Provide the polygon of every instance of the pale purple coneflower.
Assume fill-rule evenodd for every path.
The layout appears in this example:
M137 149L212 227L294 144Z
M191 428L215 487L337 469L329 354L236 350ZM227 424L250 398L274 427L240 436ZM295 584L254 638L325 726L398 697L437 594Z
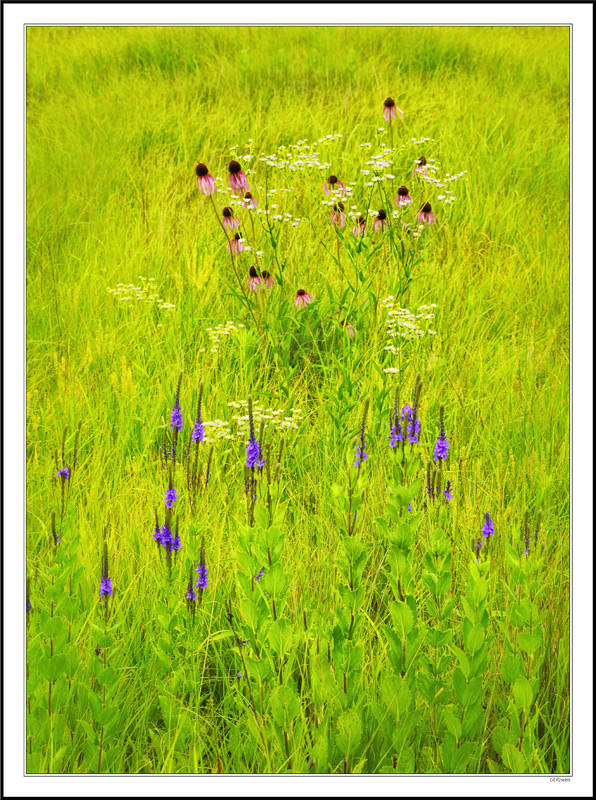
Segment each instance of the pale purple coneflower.
M330 221L333 226L344 228L346 221L346 216L344 212L344 204L340 202L333 205L333 210L330 216Z
M345 320L345 319L340 322L341 326L345 329L348 334L350 338L354 338L356 331L355 327Z
M386 122L396 118L398 112L403 119L403 111L397 107L394 101L390 96L384 102L383 112L383 116Z
M436 222L436 216L432 211L431 204L427 202L423 206L418 212L417 217L417 222L420 223L432 224Z
M355 236L359 236L364 234L366 224L366 220L363 216L359 216L359 217L355 219L355 224L352 231Z
M331 175L325 182L323 188L325 194L329 196L330 192L332 192L336 190L340 190L344 196L347 194L347 191L344 183L339 180L336 175Z
M222 222L224 229L232 231L240 226L240 221L234 214L233 209L229 207L225 207L222 212Z
M257 207L257 204L251 192L249 191L245 193L243 201L242 206L245 210L251 208L256 211Z
M296 307L303 307L309 304L313 300L313 296L304 289L299 289L296 294L294 302Z
M412 199L406 186L403 185L398 188L398 195L396 198L395 202L398 207L412 203Z
M263 270L261 273L261 282L263 286L267 289L271 289L275 283L273 276L267 271Z
M217 190L215 180L208 170L207 166L203 163L199 163L195 170L197 177L197 185L200 192L207 196L213 195Z
M415 160L414 166L412 170L412 177L414 177L418 174L423 174L421 175L426 176L428 172L427 159L423 156Z
M227 247L228 251L234 254L238 254L242 252L244 248L243 239L240 233L236 233L232 239L228 243Z
M247 282L247 286L249 290L256 293L262 286L262 280L258 272L254 266L251 266L249 272L249 278Z
M380 209L377 213L377 215L374 221L373 226L375 233L383 230L389 227L390 221L387 217L386 213L384 209Z
M233 159L229 164L228 168L229 170L229 184L235 194L245 195L250 189L248 182L239 162Z

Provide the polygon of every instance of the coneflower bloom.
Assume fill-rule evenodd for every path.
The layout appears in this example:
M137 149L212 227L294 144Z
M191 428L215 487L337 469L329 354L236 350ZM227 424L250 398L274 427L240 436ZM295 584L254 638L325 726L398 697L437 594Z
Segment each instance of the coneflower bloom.
M229 170L229 183L234 193L244 195L249 192L250 188L245 175L242 170L241 166L238 161L232 160L229 164L228 168Z
M344 183L339 180L336 175L331 175L325 182L323 188L325 194L329 196L330 192L340 190L344 196L347 194L347 191Z
M236 233L232 239L229 242L227 246L230 253L238 254L242 252L244 248L243 239L240 233Z
M257 204L251 192L246 192L242 204L243 208L246 209L252 208L253 210L257 210Z
M167 491L166 490L164 501L167 508L171 509L178 498L178 494L174 488L171 479Z
M388 218L384 209L380 209L377 213L377 215L374 221L373 226L375 233L389 227L390 222Z
M346 220L346 216L344 212L344 204L340 202L333 205L333 210L330 216L330 221L332 225L343 228L345 227Z
M418 212L417 217L417 222L420 223L432 224L436 222L436 216L432 211L431 204L427 202Z
M406 186L403 185L398 188L398 195L396 198L395 202L398 207L412 203L412 199Z
M296 307L303 307L309 304L313 300L313 296L304 289L299 289L296 294L294 302Z
M344 327L348 334L350 338L353 338L356 332L356 330L354 326L349 323L344 319L340 323L341 326Z
M384 102L383 115L386 122L396 118L398 112L403 119L403 111L397 107L394 101L390 96Z
M355 219L355 224L352 230L355 236L363 235L364 231L365 231L366 221L362 215Z
M268 271L264 270L261 273L261 281L265 288L270 289L274 286L275 282L273 277Z
M414 166L412 170L412 177L415 177L416 174L421 174L426 176L428 172L427 159L423 156L422 156L416 160Z
M258 272L254 266L251 266L249 270L249 278L247 284L249 291L256 292L261 288L262 284L262 280Z
M195 585L198 590L204 591L209 584L207 578L208 574L208 570L205 563L203 551L201 553L199 564L195 570L198 574L197 580Z
M484 516L485 520L483 525L482 532L483 538L487 538L494 535L494 524L490 517L487 511Z
M203 163L199 163L195 170L197 177L197 185L200 192L207 196L213 195L217 190L215 180L208 170L207 166Z
M229 207L225 207L222 212L222 222L224 229L232 231L240 226L240 221L234 214L233 209Z

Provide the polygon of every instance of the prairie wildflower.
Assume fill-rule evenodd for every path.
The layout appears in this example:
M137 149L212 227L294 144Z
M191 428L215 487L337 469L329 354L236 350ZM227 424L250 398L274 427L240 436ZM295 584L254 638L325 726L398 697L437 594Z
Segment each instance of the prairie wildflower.
M240 233L236 233L232 239L228 243L227 247L228 251L234 254L240 254L244 249L244 240Z
M406 433L408 438L408 442L412 444L418 443L421 426L420 421L417 417L413 408L406 404L402 409L400 418L403 423L405 415L408 415L407 428ZM403 432L400 437L398 440L403 442Z
M104 543L104 546L102 562L102 572L99 589L100 599L109 597L107 596L112 596L113 590L111 580L109 577L109 572L107 548L107 544ZM104 604L108 601L104 600Z
M195 570L198 574L196 581L195 587L203 592L209 584L207 578L208 574L208 570L205 563L204 554L202 550L199 563Z
M477 561L479 564L480 560L480 551L483 546L483 543L481 539L478 539L477 542L476 546L477 556Z
M418 212L417 217L417 222L419 223L432 224L436 222L436 215L432 211L431 204L427 202L422 207Z
M191 574L191 578L189 579L186 596L186 599L191 602L196 601L197 597L194 591L193 584L193 579Z
M388 218L384 209L380 209L377 213L377 215L373 222L373 226L375 233L383 230L389 226L390 222Z
M58 470L57 475L57 477L60 477L63 483L70 479L70 471L69 467L62 467L64 468Z
M201 389L197 406L197 411L192 433L191 437L192 441L200 443L204 441L205 432L204 423L201 416L202 386Z
M346 223L346 216L344 212L344 204L340 202L333 205L333 210L330 216L330 221L333 226L344 228Z
M366 418L368 410L369 401L366 399L364 409L360 430L360 440L357 447L354 463L353 461L353 466L360 468L362 461L368 461L368 456L365 450L366 445L365 434L365 430Z
M299 289L296 294L294 301L295 306L299 308L307 305L311 303L314 297L304 289Z
M266 270L261 271L261 283L266 289L270 289L274 286L275 282L273 276Z
M341 181L334 175L330 175L324 183L323 190L328 197L331 192L338 190L345 196L347 192L345 184Z
M403 111L397 107L394 101L391 97L387 97L384 103L383 112L383 116L386 122L395 119L398 112L403 119Z
M412 178L419 174L426 176L428 172L428 164L427 159L423 156L422 156L416 160L414 166L412 170Z
M224 207L222 214L222 222L224 229L230 231L234 230L240 226L240 220L235 216L232 208L228 207Z
M344 319L345 320L341 320L340 325L345 329L351 339L355 336L356 331L355 327Z
M434 461L444 460L448 457L449 443L445 435L444 418L444 408L441 404L440 411L440 430L439 435L435 444L434 455Z
M178 493L176 491L173 486L172 480L170 480L168 489L166 490L164 501L167 508L171 509L176 501L178 497Z
M443 493L445 497L446 501L450 501L453 499L452 490L452 483L449 479L446 483L446 485Z
M217 190L215 180L204 163L199 163L195 170L197 177L197 185L200 192L207 196L213 195Z
M249 439L246 450L247 459L246 464L247 469L253 468L262 457L261 449L255 435L253 411L252 401L252 397L249 397L248 402L249 426Z
M258 272L254 266L251 266L249 270L249 278L247 282L247 286L249 291L256 292L261 288L262 282L261 278Z
M490 517L487 511L484 516L485 521L483 525L482 532L483 538L487 538L494 535L494 524Z
M249 209L256 210L257 208L257 203L250 191L247 191L244 196L242 206L245 210Z
M355 219L355 224L353 227L352 231L355 236L359 236L364 234L366 223L365 218L361 215Z
M182 431L183 423L183 417L180 405L179 397L180 395L180 381L179 381L176 393L174 405L171 414L171 432L176 427L178 431Z
M406 186L403 185L398 188L398 194L396 198L395 202L398 208L403 205L407 205L412 203L412 199Z
M264 572L264 568L262 568L259 573L255 576L255 582L258 582L261 577L263 576Z
M245 175L242 170L241 166L237 160L231 160L228 167L229 173L229 184L235 194L244 195L251 190Z

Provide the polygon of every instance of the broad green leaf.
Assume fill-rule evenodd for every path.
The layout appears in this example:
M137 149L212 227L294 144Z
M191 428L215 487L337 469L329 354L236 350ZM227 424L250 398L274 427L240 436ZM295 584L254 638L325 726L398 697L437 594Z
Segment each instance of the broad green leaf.
M513 693L516 704L518 708L523 708L524 711L528 711L532 704L533 700L533 694L531 686L528 680L524 677L519 677L515 682L513 688Z
M343 712L339 717L336 724L336 743L342 755L348 759L353 754L360 743L362 735L362 722L359 714L355 709L351 708Z
M407 603L399 601L391 603L390 607L390 611L394 628L399 637L403 640L412 629L413 625L413 614Z
M472 626L464 635L464 642L467 650L468 650L473 654L477 652L482 647L484 640L484 628L478 624Z

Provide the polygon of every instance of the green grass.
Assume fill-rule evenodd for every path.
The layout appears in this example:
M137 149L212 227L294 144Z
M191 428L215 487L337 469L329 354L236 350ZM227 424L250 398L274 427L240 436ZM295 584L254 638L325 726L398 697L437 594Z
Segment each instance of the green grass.
M567 772L569 768L569 43L567 28L27 28L27 568L33 612L29 613L28 772L96 772L119 772L236 772L450 771L448 709L462 707L454 693L455 645L466 639L464 598L484 579L488 586L481 730L469 729L461 772ZM242 548L248 541L243 471L246 439L215 442L210 484L191 513L183 476L176 479L182 548L169 581L153 538L153 507L162 505L169 474L160 467L159 452L181 370L186 443L202 381L204 419L232 419L228 402L252 396L266 406L303 409L303 421L286 438L277 509L284 543L279 562L291 645L281 690L273 641L265 648L275 668L262 682L251 680L259 712L253 713L240 653L256 655L242 600ZM436 302L435 338L405 345L400 376L402 405L410 399L416 373L422 373L420 456L431 459L442 403L451 450L445 469L455 488L449 507L427 507L423 488L413 500L422 517L408 559L413 572L410 598L418 612L413 631L452 630L453 640L437 647L450 664L431 678L444 686L439 700L423 699L434 648L425 640L406 678L412 701L399 711L416 729L397 747L382 717L392 713L390 645L383 631L399 593L386 562L392 546L377 519L392 519L386 489L394 481L387 422L396 382L386 350L384 298L390 293L409 309ZM457 201L446 206L432 198L439 222L422 236L410 285L403 286L400 260L366 250L358 256L362 284L351 294L335 263L336 243L320 189L329 172L354 182L358 208L368 208L360 169L378 147L383 99L390 94L406 114L394 127L397 182L412 186L411 163L422 154L439 162L442 173L468 172L452 185ZM262 208L264 186L293 189L276 202L302 220L296 229L285 224L275 253L256 216L257 245L278 284L251 315L244 306L210 202L197 192L194 168L199 160L225 179L232 146L241 154L250 138L257 156L303 139L310 142L338 131L343 137L318 148L332 169L294 174L251 162L257 173L248 177ZM363 655L361 667L348 674L358 689L342 692L342 551L346 543L345 518L336 496L347 488L364 401L369 396L368 462L357 480L366 490L355 538L368 548L355 640ZM536 651L523 654L523 672L532 685L532 702L522 713L503 673L503 662L534 623L514 616L535 603L544 637ZM117 676L107 681L105 703L94 652L103 617L97 596L105 534L115 592L108 625L118 624L113 645L103 649ZM432 621L424 555L448 541L452 582ZM67 462L80 419L79 462L60 523L60 488L51 483L65 425ZM155 278L157 292L176 308L160 310L139 302L119 303L107 288L138 282L139 275ZM197 565L203 541L210 580L191 631L184 601L189 565ZM520 531L526 507L533 522L543 514L538 549L519 575ZM486 574L474 576L475 550L486 510L496 523ZM54 658L53 638L68 662L52 683L52 711L48 713L48 682L37 662ZM245 325L212 354L206 330L228 320ZM119 714L103 728L89 708L89 691ZM223 604L230 598L247 647L234 647ZM296 311L292 298L300 286L314 293L315 304ZM502 724L524 717L514 746L503 739ZM353 341L331 326L346 317L357 327ZM63 542L56 555L50 531L54 511ZM53 611L70 625L50 636ZM250 255L238 257L244 284ZM283 708L295 710L292 720L276 720ZM455 609L441 620L449 596ZM267 616L263 637L274 636ZM52 602L52 580L62 589ZM76 600L65 605L65 586Z

